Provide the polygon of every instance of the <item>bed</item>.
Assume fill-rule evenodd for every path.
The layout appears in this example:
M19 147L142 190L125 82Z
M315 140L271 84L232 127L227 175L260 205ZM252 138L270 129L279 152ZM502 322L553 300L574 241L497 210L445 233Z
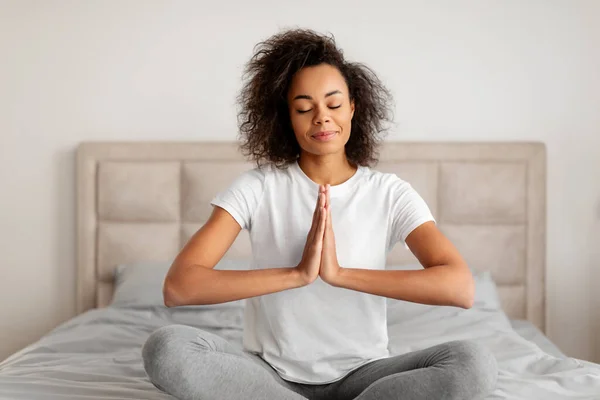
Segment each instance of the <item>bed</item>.
M210 212L209 200L243 171L254 166L240 156L235 142L86 142L77 148L77 315L35 342L0 363L0 399L172 399L158 390L148 381L142 365L140 349L149 334L162 325L177 323L191 325L214 332L241 346L244 300L209 306L166 308L162 305L160 287L169 263L192 234L203 224ZM429 204L441 230L455 243L472 268L476 283L476 304L469 310L446 307L434 307L388 299L388 327L391 354L400 354L450 340L465 339L478 341L490 348L499 362L498 386L489 399L600 399L600 365L566 356L546 335L545 269L546 152L542 143L426 143L386 142L381 150L379 164L374 168L395 173L412 184ZM217 268L244 268L251 254L248 234L243 231ZM420 268L411 253L399 245L388 255L388 268Z

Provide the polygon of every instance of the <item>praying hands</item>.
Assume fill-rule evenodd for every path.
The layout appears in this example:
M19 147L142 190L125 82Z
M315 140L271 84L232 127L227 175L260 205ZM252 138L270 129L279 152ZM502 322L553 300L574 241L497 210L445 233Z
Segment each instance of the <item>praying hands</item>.
M334 285L342 270L339 265L336 253L335 238L332 223L330 200L330 185L319 185L319 192L311 226L308 235L302 259L297 268L307 284L312 283L319 275L324 282Z

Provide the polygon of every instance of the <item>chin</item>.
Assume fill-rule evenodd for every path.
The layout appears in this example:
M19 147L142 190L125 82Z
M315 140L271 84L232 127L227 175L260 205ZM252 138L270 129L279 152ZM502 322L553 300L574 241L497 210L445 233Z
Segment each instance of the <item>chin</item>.
M316 143L318 144L311 143L311 145L303 149L309 153L319 156L323 156L327 155L334 154L344 151L344 146L340 146L339 143L325 142L327 143Z

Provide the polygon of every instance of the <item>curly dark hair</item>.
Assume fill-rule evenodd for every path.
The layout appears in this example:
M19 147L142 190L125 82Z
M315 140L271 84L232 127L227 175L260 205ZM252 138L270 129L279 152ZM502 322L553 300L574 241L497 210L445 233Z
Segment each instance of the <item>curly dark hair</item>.
M392 111L391 104L392 96L371 69L364 64L345 61L343 51L337 47L333 35L322 35L312 30L304 29L291 29L276 34L256 45L254 54L246 66L244 73L245 82L238 98L240 109L238 115L239 134L242 153L259 165L272 163L279 168L295 161L300 153L300 147L293 132L286 98L292 78L301 68L326 63L338 69L348 85L350 100L355 102L355 110L349 139L345 147L347 160L356 165L369 166L377 161L378 154L377 150L386 130L385 123L391 120Z

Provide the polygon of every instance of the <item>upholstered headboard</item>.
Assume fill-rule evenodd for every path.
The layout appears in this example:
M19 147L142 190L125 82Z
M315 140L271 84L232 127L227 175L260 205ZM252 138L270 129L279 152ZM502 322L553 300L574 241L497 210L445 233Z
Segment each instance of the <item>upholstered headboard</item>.
M114 268L120 263L135 261L170 261L208 217L211 210L209 202L213 195L226 188L242 171L254 167L240 155L236 143L194 142L117 142L109 143L81 143L77 156L77 203L78 207L77 264L78 275L77 302L78 312L107 305L112 297ZM528 319L545 332L545 257L546 169L545 146L540 143L428 143L386 142L381 150L378 170L395 173L412 184L428 203L441 229L459 249L471 267L480 270L490 270L499 287L502 304L510 318ZM227 257L249 257L251 253L248 233L243 231L229 251ZM388 257L388 265L416 262L415 256L398 244Z

